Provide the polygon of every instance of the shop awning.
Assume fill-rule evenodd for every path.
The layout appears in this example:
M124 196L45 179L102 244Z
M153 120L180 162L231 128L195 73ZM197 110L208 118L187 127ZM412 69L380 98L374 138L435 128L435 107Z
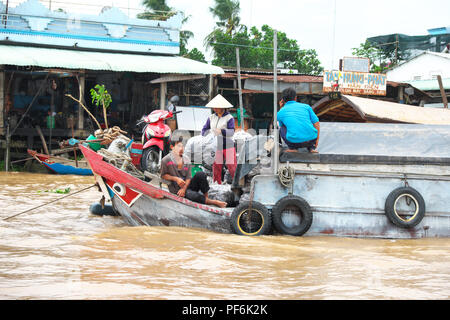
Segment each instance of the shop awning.
M396 123L426 124L439 125L450 125L450 110L439 108L428 108L402 104L379 100L346 95L342 95L340 99L335 100L325 97L312 106L313 110L320 119L336 122L373 122Z
M66 49L46 48L18 46L12 45L0 45L0 65L31 66L46 68L56 68L80 70L91 70L121 72L156 73L191 74L223 74L224 72L222 68L193 60L177 56L146 55L119 53L80 51Z

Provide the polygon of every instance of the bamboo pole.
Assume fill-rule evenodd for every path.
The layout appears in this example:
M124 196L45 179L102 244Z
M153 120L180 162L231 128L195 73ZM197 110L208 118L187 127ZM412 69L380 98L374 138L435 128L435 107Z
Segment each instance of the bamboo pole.
M97 120L87 108L81 101L73 97L73 96L69 94L66 94L64 95L72 99L80 104L84 109L92 118L95 122L99 128L100 129L102 129L101 126Z
M4 218L2 219L5 221L6 221L13 218L23 214L29 212L33 210L47 205L63 199L74 195L89 189L97 185L95 184L94 184L87 187L77 191L71 194L63 196L57 199L51 201L26 210L17 214Z

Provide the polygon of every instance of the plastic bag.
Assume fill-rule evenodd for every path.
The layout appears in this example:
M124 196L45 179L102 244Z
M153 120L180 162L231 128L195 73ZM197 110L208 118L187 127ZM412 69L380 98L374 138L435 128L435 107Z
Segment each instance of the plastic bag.
M202 144L203 138L200 134L199 136L195 136L190 138L186 143L184 150L184 154L188 157L189 157L191 163L197 163L194 158L195 154L202 152Z
M112 153L119 154L125 153L126 151L126 147L130 141L130 139L122 135L117 138L113 140L107 150Z
M249 133L245 131L240 130L235 132L232 138L233 141L242 140L247 140L253 137L252 136L250 133Z
M211 184L208 192L208 196L210 199L222 201L226 202L228 205L232 205L235 201L235 197L234 193L231 189L231 185L226 184L222 185L216 184Z
M203 136L199 135L191 138L187 141L185 148L185 153L189 158L192 163L198 164L202 164L206 168L210 169L214 161L216 151L217 147L217 137L212 133L207 134L209 135Z

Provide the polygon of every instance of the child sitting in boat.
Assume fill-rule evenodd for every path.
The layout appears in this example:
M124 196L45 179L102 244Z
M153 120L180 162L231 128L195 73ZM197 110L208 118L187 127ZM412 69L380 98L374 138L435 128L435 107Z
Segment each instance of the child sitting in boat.
M318 145L320 129L320 124L318 118L310 106L306 104L296 102L296 91L290 87L282 91L282 99L279 103L281 110L277 112L277 117L280 127L280 135L288 147L287 152L296 152L298 148L307 148L310 153L317 153L316 149Z
M161 160L161 177L170 182L168 186L170 192L179 196L184 197L192 201L204 204L217 206L223 208L228 204L225 202L208 198L209 185L206 174L203 172L197 172L192 178L191 173L191 166L189 160L184 157L184 146L182 142L182 136L177 139L171 139L169 145L170 143L171 152Z

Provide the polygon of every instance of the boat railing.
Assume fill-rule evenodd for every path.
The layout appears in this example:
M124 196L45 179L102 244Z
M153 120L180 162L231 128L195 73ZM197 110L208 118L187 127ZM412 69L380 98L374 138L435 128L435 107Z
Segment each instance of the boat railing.
M395 156L383 155L339 154L321 153L312 153L302 152L294 153L282 152L279 157L279 161L282 163L290 162L291 163L310 163L333 164L362 164L385 165L437 165L446 166L450 165L450 158L446 157L430 157L408 156L403 156L393 155Z
M308 170L294 170L296 175L310 175L325 176L348 177L356 177L379 178L395 179L410 180L419 180L442 181L450 181L450 175L432 174L428 173L420 174L415 173L387 172L356 171L345 170L337 171Z

